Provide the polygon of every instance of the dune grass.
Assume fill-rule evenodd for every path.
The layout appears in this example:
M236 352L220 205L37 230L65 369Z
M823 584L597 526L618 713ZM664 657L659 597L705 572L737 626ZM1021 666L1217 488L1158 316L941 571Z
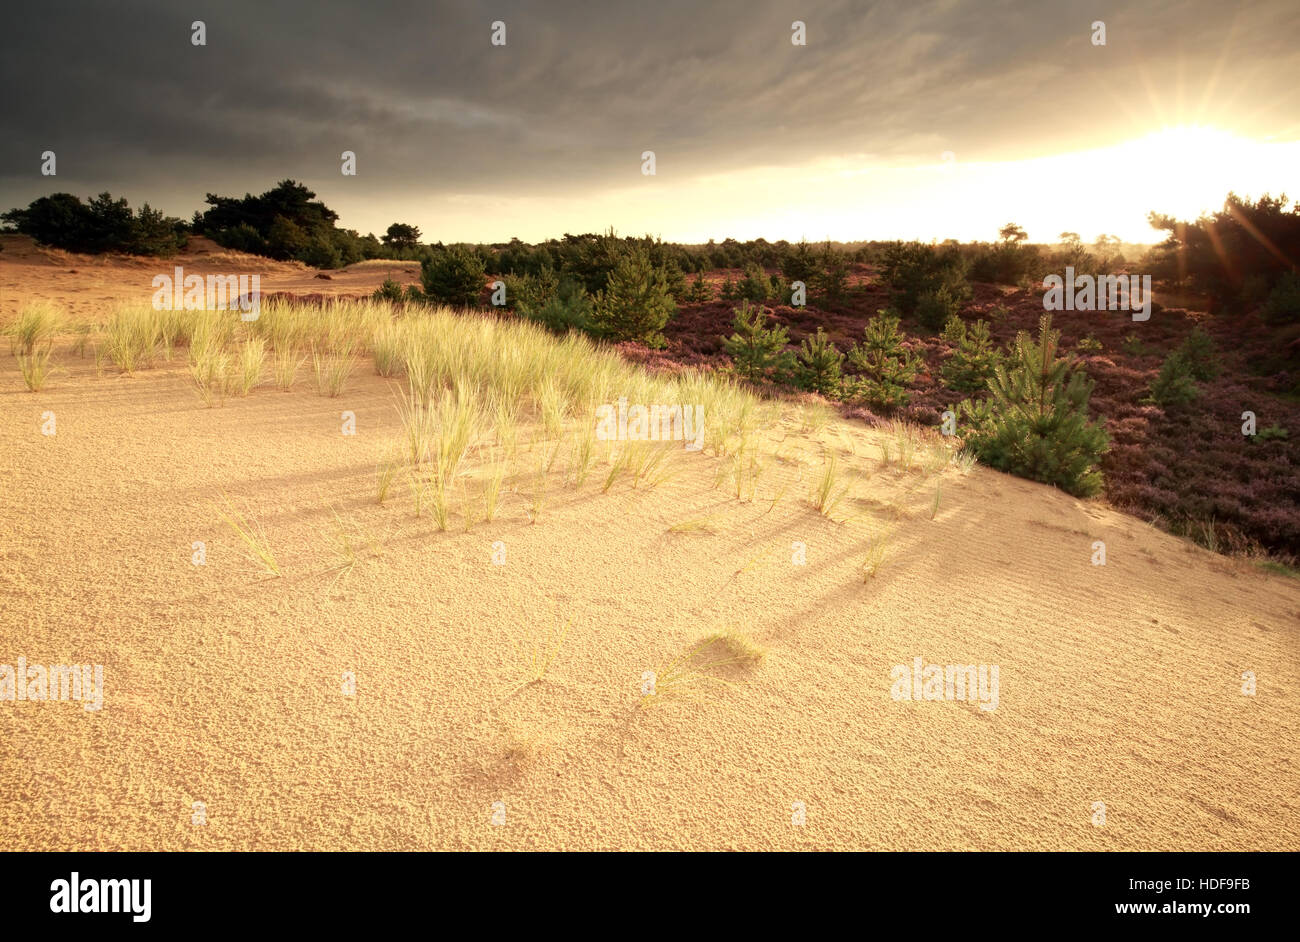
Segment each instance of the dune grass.
M28 390L34 393L42 390L52 370L52 341L29 352L18 351L17 358L21 375Z
M8 329L11 353L30 357L41 347L50 345L62 326L63 318L61 310L52 303L45 301L33 301L22 306L15 321Z
M160 313L148 307L122 306L115 311L105 325L104 349L107 356L122 373L130 374L151 365L161 330Z
M658 705L676 697L697 695L701 690L715 684L722 687L736 687L741 682L734 679L735 673L743 673L760 665L766 659L767 649L742 631L730 627L704 637L653 671L653 692L642 697L640 705L643 709Z
M236 535L243 547L241 551L248 558L274 576L279 577L282 573L264 530L259 522L250 519L236 507L230 497L222 493L222 504L218 511L222 518Z

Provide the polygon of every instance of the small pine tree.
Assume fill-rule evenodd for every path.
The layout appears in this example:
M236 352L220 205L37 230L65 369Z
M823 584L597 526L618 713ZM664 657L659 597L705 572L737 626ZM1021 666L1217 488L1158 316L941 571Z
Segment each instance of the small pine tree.
M977 392L985 389L988 381L993 375L1000 356L990 340L989 326L984 320L978 320L967 328L959 319L953 318L960 327L960 331L956 333L956 347L945 361L941 369L943 380L948 387L959 392ZM950 328L945 328L945 340Z
M404 293L403 286L398 282L391 278L385 278L384 282L372 295L373 300L385 300L393 302L401 302L404 298Z
M736 288L731 276L727 274L722 285L720 295L721 299L727 301L732 301L737 299Z
M676 307L670 291L669 279L664 269L654 267L648 252L638 246L621 258L610 274L607 286L596 295L592 320L595 332L614 340L631 340L643 342L651 346L662 346L665 342L661 332L675 312Z
M838 303L846 294L848 285L848 263L844 254L833 249L829 241L823 247L820 269L813 275L818 292L825 301L830 304Z
M861 344L855 343L848 353L849 363L862 374L846 385L846 397L860 399L875 407L888 411L899 409L906 405L911 398L907 388L919 371L919 362L903 345L905 336L899 329L899 316L883 309L864 327L864 338Z
M797 354L796 381L801 388L819 393L830 398L837 398L841 392L844 355L829 339L820 326L814 336L805 338Z
M698 272L687 293L684 299L689 303L705 303L713 300L713 292L711 287L704 281L702 272Z
M1193 378L1200 381L1211 381L1219 374L1220 366L1215 345L1208 333L1198 326L1191 331L1179 349Z
M744 277L737 287L737 295L740 299L760 303L769 300L771 296L771 282L765 271L756 263L750 263L746 268Z
M1201 395L1195 381L1193 367L1186 354L1181 350L1176 350L1166 358L1157 377L1152 383L1150 400L1163 407L1187 404Z
M732 357L736 374L754 383L777 379L790 368L790 355L786 348L789 342L788 331L779 324L772 328L766 328L768 310L753 306L747 301L743 301L740 307L734 309L733 336L723 339L725 350Z
M801 241L781 262L781 272L787 282L801 281L806 285L810 284L819 270L818 263L814 251L806 241Z
M1105 430L1088 419L1088 402L1093 384L1071 358L1058 358L1059 331L1051 329L1051 315L1042 316L1038 341L1020 331L1005 363L998 365L988 386L991 396L985 409L988 417L968 435L967 443L985 464L1017 475L1057 486L1076 496L1091 496L1101 489L1102 477L1097 465L1110 444ZM962 411L969 415L974 411L964 402Z

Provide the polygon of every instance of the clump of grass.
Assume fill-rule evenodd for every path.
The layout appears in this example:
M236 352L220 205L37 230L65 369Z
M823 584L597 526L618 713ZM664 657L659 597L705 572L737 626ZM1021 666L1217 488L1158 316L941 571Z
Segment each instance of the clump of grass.
M318 395L334 398L340 395L343 391L356 363L351 346L346 343L339 343L332 353L321 352L313 343L312 348L313 369Z
M849 484L839 484L840 470L838 452L832 450L828 461L824 464L821 472L814 484L810 498L810 502L820 513L828 518L847 495L850 489Z
M544 630L537 633L527 629L522 640L512 639L519 661L521 681L511 693L530 685L542 682L557 658L573 622L572 617L557 630L548 622Z
M593 457L596 435L594 423L581 421L573 431L572 458L573 483L575 487L581 487L589 473Z
M484 505L484 512L483 519L488 522L493 521L497 511L501 490L508 463L504 455L494 463L485 483L483 495Z
M120 371L129 374L140 368L148 366L152 359L158 338L159 325L156 313L152 309L140 307L124 307L115 312L105 326L105 352Z
M382 504L387 500L390 490L399 470L399 463L390 457L386 459L379 467L378 471L377 492L376 497L377 503Z
M734 627L707 636L662 665L654 673L653 693L643 697L640 702L641 708L648 708L678 696L690 696L712 684L728 687L738 686L739 676L761 664L767 655L766 648Z
M931 508L930 519L934 520L940 505L942 486L942 482L937 482Z
M711 515L707 517L697 518L679 522L668 527L668 532L677 533L707 532L712 533L717 532Z
M889 540L888 534L882 530L874 532L867 540L862 570L864 583L877 575L884 562Z
M231 356L217 346L191 346L189 357L189 372L203 403L210 408L217 402L223 401L230 386Z
M241 396L246 396L260 383L263 365L265 360L265 340L260 338L248 338L240 347L238 381L237 389Z
M224 508L219 511L222 517L243 544L244 555L273 575L279 577L282 573L263 528L259 522L251 520L238 509L229 497L222 494Z
M86 354L86 348L91 335L94 331L94 325L87 322L77 324L74 330L74 339L71 350L72 353L83 358Z
M974 468L977 463L977 457L973 451L963 447L952 454L950 460L953 467L955 468L963 475L969 474Z
M273 343L273 363L272 368L273 380L277 388L285 392L291 391L299 368L305 361L305 357L300 356L295 348L288 341L278 340Z
M12 354L31 356L35 353L38 346L49 346L60 328L62 321L62 314L51 302L37 301L25 304L20 308L17 318L8 330Z
M376 374L387 377L397 376L404 368L403 345L403 334L396 325L390 320L381 323L375 330L372 337L371 352Z
M27 389L32 392L39 392L44 386L52 368L52 341L40 348L30 352L19 351L17 355L20 371Z

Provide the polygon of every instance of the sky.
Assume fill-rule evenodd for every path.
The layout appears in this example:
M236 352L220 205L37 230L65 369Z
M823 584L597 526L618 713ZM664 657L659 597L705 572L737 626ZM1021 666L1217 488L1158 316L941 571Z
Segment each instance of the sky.
M532 240L609 229L685 243L718 239L995 239L1002 224L1015 221L1036 241L1054 241L1063 230L1148 243L1162 238L1145 219L1151 210L1186 218L1221 207L1225 194L1300 193L1300 22L1294 0L1129 0L952 0L948 2L813 0L534 2L175 2L33 3L6 7L0 77L8 96L0 132L0 209L61 190L86 197L105 190L188 219L208 193L240 197L290 177L311 187L349 229L380 234L394 221L418 225L429 242ZM46 150L56 153L56 177L40 174ZM344 150L356 153L356 176L341 173ZM805 23L806 46L791 43L793 22ZM207 45L192 44L194 20L203 20ZM492 45L493 22L505 23L505 45ZM654 151L655 175L642 173L645 151ZM1096 20L1105 23L1105 45L1094 44Z

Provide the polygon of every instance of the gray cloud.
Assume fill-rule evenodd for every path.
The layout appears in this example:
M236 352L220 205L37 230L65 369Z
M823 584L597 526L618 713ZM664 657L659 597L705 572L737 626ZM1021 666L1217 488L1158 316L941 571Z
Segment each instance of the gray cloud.
M947 149L968 160L1026 157L1109 143L1164 122L1211 120L1199 103L1234 106L1229 115L1244 133L1297 133L1298 23L1288 0L1233 4L1210 0L1140 3L959 0L943 3L748 0L744 2L560 3L319 2L297 5L236 0L207 4L143 2L28 5L8 18L0 81L10 94L0 148L0 203L6 208L59 188L85 194L105 189L188 216L207 191L238 195L293 176L326 197L339 182L339 152L356 150L364 192L387 196L471 193L571 195L635 183L642 149L656 150L661 174L700 175L849 154L886 162L933 161ZM39 176L39 153L48 148L58 152L59 182ZM487 40L493 18L507 22L508 46L494 49ZM206 21L208 46L196 49L188 41L191 19ZM807 22L808 46L793 47L788 37L792 19ZM1099 18L1107 23L1107 47L1090 45L1089 24Z

